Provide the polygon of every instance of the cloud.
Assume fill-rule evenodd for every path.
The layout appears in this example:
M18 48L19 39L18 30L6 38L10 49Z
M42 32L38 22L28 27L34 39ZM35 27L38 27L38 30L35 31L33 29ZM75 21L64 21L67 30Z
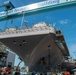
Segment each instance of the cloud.
M59 23L62 24L67 24L71 21L67 19L63 20L60 20Z

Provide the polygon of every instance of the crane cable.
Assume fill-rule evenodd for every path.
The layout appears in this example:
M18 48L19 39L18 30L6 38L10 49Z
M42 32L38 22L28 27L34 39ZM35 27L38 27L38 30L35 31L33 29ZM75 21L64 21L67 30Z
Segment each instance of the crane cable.
M74 52L70 50L70 51L74 56L76 59L76 56Z
M8 20L6 20L4 27L4 32L6 30L8 22Z
M21 24L20 29L22 29L22 27L24 19L24 12L20 12L23 14Z
M8 11L6 11L6 19L7 17L4 27L4 32L6 30L8 22Z

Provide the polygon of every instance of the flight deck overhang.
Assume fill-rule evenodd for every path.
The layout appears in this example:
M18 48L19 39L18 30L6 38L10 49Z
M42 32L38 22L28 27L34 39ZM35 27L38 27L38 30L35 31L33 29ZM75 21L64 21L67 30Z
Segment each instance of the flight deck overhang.
M56 33L54 28L45 26L41 27L35 27L29 28L18 30L15 29L15 30L8 29L8 30L4 32L0 32L0 36L1 34L0 39L7 38L17 37L26 36L39 35L47 34L51 33L55 34Z
M41 35L49 35L49 34L53 34L57 36L57 40L55 40L56 45L59 47L64 55L64 56L68 56L69 55L69 52L67 47L64 38L62 34L57 34L56 31L53 27L49 27L49 26L43 26L41 27L39 26L39 27L36 27L36 25L34 27L31 27L31 28L26 28L26 29L16 30L15 28L14 29L13 28L7 29L5 30L5 32L0 32L0 34L1 36L0 36L0 39L6 39L6 40L11 38L13 41L15 38L20 38L20 37L27 37L27 36L31 38L31 37L35 37L35 36L41 36ZM14 38L14 39L13 39ZM58 40L58 41L57 40ZM56 41L57 41L57 42Z

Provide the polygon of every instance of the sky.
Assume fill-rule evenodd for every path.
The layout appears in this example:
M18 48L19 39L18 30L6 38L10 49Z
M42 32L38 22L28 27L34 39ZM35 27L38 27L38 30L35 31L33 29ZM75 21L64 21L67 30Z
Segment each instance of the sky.
M28 25L27 23L28 26L32 26L32 24L35 24L41 22L56 23L56 26L55 24L54 28L59 29L61 30L63 34L68 48L70 53L70 56L74 59L76 59L76 7L72 7L74 8L69 8L65 9L57 10L49 12L38 14L25 17L24 20L28 21ZM22 18L16 18L18 19L14 19L13 23L11 25L11 19L10 21L6 21L0 22L0 28L3 32L5 29L6 28L17 27L21 27L21 24ZM26 5L37 2L43 1L45 0L10 0L16 8L17 7L18 7ZM17 54L16 56L16 60L15 65L17 65L19 61ZM4 4L2 3L8 0L0 0L0 5ZM4 8L0 8L0 12L4 10ZM23 64L22 62L22 64L21 67Z

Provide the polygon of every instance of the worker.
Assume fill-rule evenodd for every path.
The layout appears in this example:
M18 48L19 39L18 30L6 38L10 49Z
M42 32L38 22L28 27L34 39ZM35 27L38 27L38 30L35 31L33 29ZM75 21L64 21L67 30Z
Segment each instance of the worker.
M12 74L12 69L11 65L8 65L7 69L7 73L10 74Z
M20 68L18 67L17 66L16 71L14 75L20 75Z
M3 75L7 75L7 67L4 67L2 71L2 73Z

